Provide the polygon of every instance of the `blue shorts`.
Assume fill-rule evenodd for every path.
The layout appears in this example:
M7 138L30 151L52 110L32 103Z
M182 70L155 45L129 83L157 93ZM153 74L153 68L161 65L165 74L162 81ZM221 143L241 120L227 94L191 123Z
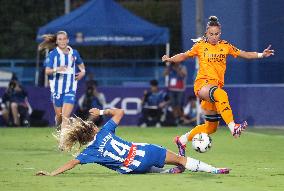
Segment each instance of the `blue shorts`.
M151 167L154 166L159 168L163 168L165 164L166 154L167 150L164 148L160 146L152 144L150 144L145 146L144 146L143 150L145 151L145 155L141 161L141 162L140 166L132 171L131 173L136 174L146 173L150 171Z
M51 93L51 98L52 104L53 102L56 107L62 107L64 103L75 104L75 92L69 92L67 93L58 94L54 93Z

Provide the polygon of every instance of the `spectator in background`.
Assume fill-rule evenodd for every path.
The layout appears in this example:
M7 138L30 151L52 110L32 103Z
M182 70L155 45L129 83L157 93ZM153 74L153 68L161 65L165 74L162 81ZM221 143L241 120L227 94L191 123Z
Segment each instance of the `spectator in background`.
M151 80L150 83L150 91L145 90L144 95L142 99L142 111L141 113L142 115L139 120L138 125L142 127L151 126L161 127L161 117L163 113L163 109L167 106L168 102L168 98L165 92L159 90L158 84L158 80Z
M30 105L28 101L27 93L19 83L19 82L15 80L11 80L7 89L4 94L2 98L3 103L5 106L6 112L5 116L7 121L9 125L18 126L29 126L29 115L31 114L32 110ZM10 115L12 120L12 124L10 124Z
M183 125L187 125L196 126L197 118L197 114L198 110L196 102L197 101L195 96L188 96L187 98L187 102L183 109L183 115L182 119Z
M85 120L93 121L96 125L102 125L100 124L104 121L103 120L102 116L96 117L96 118L92 115L90 115L89 110L92 108L104 109L105 105L106 105L106 101L105 97L103 93L98 91L97 86L98 86L97 82L93 80L90 80L86 82L86 84L87 88L85 93L79 98L78 105L79 107L76 112L76 115L81 118Z
M172 111L177 123L179 123L180 118L184 115L182 109L183 105L184 93L186 87L186 83L187 71L186 67L179 63L178 64L166 63L166 67L164 71L164 75L166 79L166 83L170 100L170 104L172 108Z
M10 108L10 98L12 94L12 92L14 88L14 82L12 79L9 83L9 84L7 88L2 96L1 103L1 110L2 116L6 125L9 126L13 126L13 122L10 119L10 113L11 115Z

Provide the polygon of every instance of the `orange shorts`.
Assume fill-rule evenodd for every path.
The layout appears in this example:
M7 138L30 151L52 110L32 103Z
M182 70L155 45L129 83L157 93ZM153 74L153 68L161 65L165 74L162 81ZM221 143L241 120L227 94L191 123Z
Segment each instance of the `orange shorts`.
M224 84L218 80L214 79L206 79L200 78L202 79L197 79L194 84L194 92L197 97L198 95L198 93L201 88L206 85L213 85L218 87L221 88L225 85ZM217 111L217 109L215 105L215 103L202 100L201 103L201 108L205 110L216 111Z

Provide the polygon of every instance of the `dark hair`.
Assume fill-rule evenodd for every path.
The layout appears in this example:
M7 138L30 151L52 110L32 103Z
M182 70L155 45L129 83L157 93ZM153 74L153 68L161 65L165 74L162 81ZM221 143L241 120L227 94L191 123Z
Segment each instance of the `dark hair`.
M13 80L12 79L9 83L8 88L10 89L14 89L16 87L17 83L17 81Z
M158 81L154 79L155 80L151 80L150 83L151 86L158 86Z
M207 27L205 28L209 29L207 28L211 26L216 26L221 28L221 24L219 22L217 17L215 16L211 16L210 15L209 20L207 24Z
M98 87L98 82L95 80L90 80L86 82L87 89L89 87L95 87L93 86Z

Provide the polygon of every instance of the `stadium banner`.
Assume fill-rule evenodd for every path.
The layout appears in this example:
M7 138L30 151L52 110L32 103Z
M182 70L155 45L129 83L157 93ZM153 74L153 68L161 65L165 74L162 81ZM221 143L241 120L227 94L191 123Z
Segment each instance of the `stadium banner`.
M282 125L284 129L284 119L283 117L284 109L283 105L284 101L284 90L284 85L233 85L224 87L228 93L232 109L235 116L235 121L239 122L247 119L249 126L274 126L278 128ZM121 122L121 125L130 125L135 126L137 124L141 109L141 99L145 90L150 90L146 87L98 87L99 91L104 93L107 104L107 108L115 107L125 109L125 116ZM50 126L54 125L54 111L52 106L50 92L49 88L39 87L27 87L26 89L28 93L29 102L34 110L41 110L45 111L44 118L49 121ZM84 86L78 86L80 87L77 93L77 99L83 94L85 90ZM189 86L186 90L186 97L193 94L193 88ZM4 94L5 90L4 88L0 88L0 97Z

